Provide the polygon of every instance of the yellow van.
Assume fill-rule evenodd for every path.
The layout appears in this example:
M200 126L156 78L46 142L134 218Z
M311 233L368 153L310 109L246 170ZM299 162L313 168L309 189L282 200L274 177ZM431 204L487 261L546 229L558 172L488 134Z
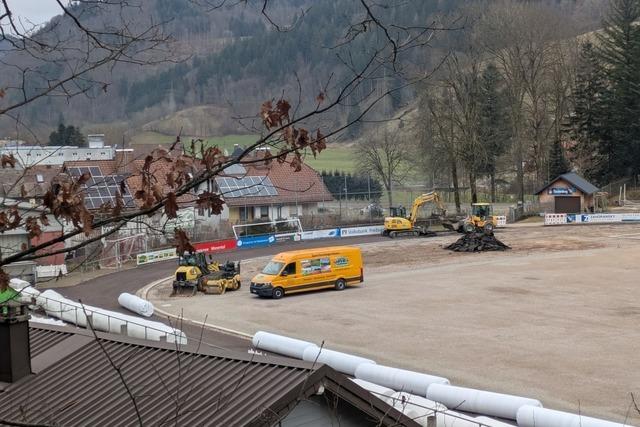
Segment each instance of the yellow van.
M363 279L363 267L361 251L358 247L340 246L283 252L278 254L265 266L262 272L253 278L250 285L250 292L262 297L282 298L285 294L309 291L318 289L331 288L343 290L347 285L361 283Z

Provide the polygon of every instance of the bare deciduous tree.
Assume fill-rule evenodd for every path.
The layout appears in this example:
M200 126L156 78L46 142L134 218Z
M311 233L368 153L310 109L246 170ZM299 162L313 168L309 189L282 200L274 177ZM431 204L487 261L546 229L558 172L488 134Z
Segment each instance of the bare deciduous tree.
M410 151L407 143L398 136L398 132L392 132L386 129L381 136L376 136L364 139L358 143L355 150L356 162L359 168L378 177L382 182L388 197L389 206L393 206L393 201L392 192L394 185L403 183L411 171L412 167L410 160Z

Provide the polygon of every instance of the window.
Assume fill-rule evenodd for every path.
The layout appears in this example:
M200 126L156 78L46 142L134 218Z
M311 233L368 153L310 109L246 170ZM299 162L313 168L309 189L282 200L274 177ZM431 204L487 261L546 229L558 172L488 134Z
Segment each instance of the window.
M269 207L267 206L261 206L260 209L260 218L268 218L269 216Z
M270 261L265 267L262 272L263 274L274 275L279 274L282 267L283 267L284 263L275 261Z
M37 174L36 177L36 182L39 183L44 183L44 179L43 175L39 174Z
M296 264L297 263L294 262L290 263L284 268L283 273L285 273L288 275L295 275L296 273Z
M249 219L249 214L248 216L249 209L245 207L240 207L239 210L239 219L245 221Z
M282 206L278 206L277 209L277 219L283 219L282 211L283 207Z

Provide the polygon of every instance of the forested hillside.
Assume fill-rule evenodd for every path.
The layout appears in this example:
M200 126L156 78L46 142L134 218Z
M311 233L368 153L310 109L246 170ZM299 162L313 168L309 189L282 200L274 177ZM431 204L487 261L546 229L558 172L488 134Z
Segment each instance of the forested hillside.
M187 0L140 0L140 8L129 9L133 21L142 23L158 22L175 41L171 55L153 65L119 64L108 72L100 70L98 78L110 81L102 90L93 86L84 96L71 99L47 97L30 105L20 113L35 129L55 127L62 111L66 121L78 125L119 123L121 127L137 127L183 109L200 105L213 105L224 109L229 117L214 118L225 123L218 130L223 133L243 132L230 117L254 114L264 100L280 96L283 92L295 97L300 89L310 94L319 92L329 80L336 88L351 71L344 61L357 65L369 57L369 52L380 44L379 33L371 32L346 48L340 44L350 37L350 25L362 16L363 10L359 2L348 0L315 1L309 0L284 0L268 3L269 20L261 12L262 1L249 1L240 5L210 9L203 6L202 2ZM467 2L460 0L425 0L395 3L393 7L377 7L376 14L398 26L450 25L454 27L467 25L460 8ZM412 50L411 57L403 58L409 71L429 70L440 61L451 43L451 37L438 36L423 50ZM588 12L594 8L590 1L554 0L548 3L567 16L579 14L586 29L595 23ZM381 91L400 84L398 74L381 72L380 79L361 86L360 91ZM414 101L416 88L408 87L393 94L385 108L393 110ZM52 66L31 77L34 85L46 85L46 79L56 77L60 71ZM83 15L89 24L108 25L112 17L94 14L88 9ZM335 110L335 121L343 121L352 112L346 107ZM15 126L4 122L0 134L10 134Z

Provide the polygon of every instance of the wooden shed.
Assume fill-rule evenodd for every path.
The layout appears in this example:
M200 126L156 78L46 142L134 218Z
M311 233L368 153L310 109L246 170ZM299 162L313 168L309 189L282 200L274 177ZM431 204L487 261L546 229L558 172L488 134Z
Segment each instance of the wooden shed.
M589 182L575 173L571 172L558 176L535 193L538 197L541 210L548 213L572 213L593 212L595 205L594 195L600 190Z

